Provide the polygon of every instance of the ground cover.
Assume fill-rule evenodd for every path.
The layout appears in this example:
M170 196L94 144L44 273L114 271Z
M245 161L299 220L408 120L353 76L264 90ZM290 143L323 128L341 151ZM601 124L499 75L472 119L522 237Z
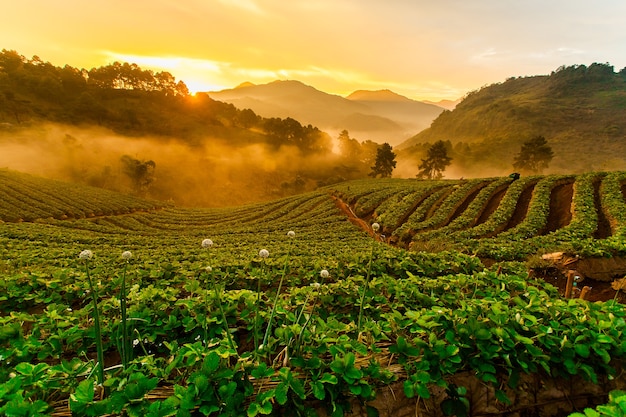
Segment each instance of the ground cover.
M420 206L407 200L409 196L420 202L450 186L450 193L437 195L439 210L427 210L449 237L487 223L476 222L494 194L500 192L502 204L535 183L529 210L538 210L517 228L537 233L517 240L511 228L506 231L512 244L550 249L565 242L572 251L579 246L566 238L590 235L599 200L614 233L602 243L584 236L597 246L595 252L619 251L620 203L622 173L561 177L550 177L510 183L517 191L503 193L504 179L480 180L471 186L452 181L433 184L415 180L375 180L350 183L268 203L225 209L183 209L139 202L126 205L142 210L83 218L40 217L18 222L6 217L0 227L0 361L0 412L6 415L235 415L348 415L361 407L365 415L386 415L376 398L384 387L393 387L416 409L435 400L433 415L470 415L536 408L537 404L522 403L519 394L528 376L544 381L578 378L607 390L619 387L621 364L626 354L624 310L620 303L566 299L541 276L529 274L528 265L518 259L499 261L489 245L471 246L483 232L455 242L458 249L433 252L412 250L387 243L399 219L408 219ZM544 232L553 191L563 181L571 186L571 219L556 231ZM470 386L461 385L457 376L468 373L490 391L490 401L475 399ZM579 409L608 401L608 390L558 405ZM102 196L84 196L80 204L68 198L54 207L97 206ZM425 232L434 241L436 232L424 227L413 230L414 238ZM107 194L107 205L120 204Z

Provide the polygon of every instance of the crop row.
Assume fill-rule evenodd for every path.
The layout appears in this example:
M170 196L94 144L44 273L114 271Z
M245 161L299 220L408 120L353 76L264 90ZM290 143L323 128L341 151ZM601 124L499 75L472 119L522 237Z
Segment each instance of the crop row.
M29 221L51 218L61 219L72 218L82 218L106 215L123 214L141 210L153 210L167 205L163 203L144 200L92 187L82 186L40 178L21 173L5 170L0 170L0 221L10 222Z

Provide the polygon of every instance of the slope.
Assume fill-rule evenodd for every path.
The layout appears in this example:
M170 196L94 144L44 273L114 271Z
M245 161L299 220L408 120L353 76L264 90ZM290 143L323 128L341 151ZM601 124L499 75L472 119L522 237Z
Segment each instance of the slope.
M487 166L505 172L512 169L512 162L522 143L537 135L544 136L555 153L550 172L565 172L578 173L592 170L623 169L626 165L625 150L626 120L623 116L626 105L626 71L614 72L613 67L607 64L593 64L588 67L584 66L561 67L548 76L510 78L503 83L491 85L469 94L464 99L453 111L445 111L427 128L399 146L409 154L418 152L419 144L432 143L438 140L449 141L453 147L462 144L469 146L469 151L457 156L457 162L467 166Z

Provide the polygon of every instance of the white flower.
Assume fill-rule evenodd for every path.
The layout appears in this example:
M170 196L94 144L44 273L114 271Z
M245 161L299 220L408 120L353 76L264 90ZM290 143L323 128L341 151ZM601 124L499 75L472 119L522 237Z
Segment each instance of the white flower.
M324 269L320 271L320 277L325 279L329 277L329 271L325 269Z
M138 339L134 339L132 343L133 347L136 347L140 343Z
M293 231L288 231L287 234L287 236L291 238L295 237L295 232Z
M261 249L259 252L259 256L262 258L267 258L269 255L269 251L265 249Z
M212 272L212 267L210 266L208 266L205 268L206 272Z
M122 256L123 259L128 260L132 258L132 253L129 251L124 251L121 256Z
M380 228L380 227L379 223L376 223L376 222L372 224L372 228L374 231L378 231Z
M311 282L310 286L316 289L319 289L321 285L320 283L316 282L312 283Z
M208 248L212 246L213 245L213 241L210 239L204 239L202 242L202 247L204 248Z
M90 259L94 256L93 255L92 251L87 249L80 252L79 257L81 259Z

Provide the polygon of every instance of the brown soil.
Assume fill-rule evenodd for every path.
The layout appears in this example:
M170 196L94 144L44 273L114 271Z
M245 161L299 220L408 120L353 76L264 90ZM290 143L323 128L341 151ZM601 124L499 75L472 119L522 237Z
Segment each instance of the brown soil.
M454 190L452 187L449 187L447 191L443 193L439 199L430 207L425 216L424 219L428 219L434 215L434 214L441 205L448 197Z
M572 181L567 183L558 185L553 188L551 192L549 213L546 226L540 234L544 235L555 231L570 224L572 218L571 207L572 203L574 182Z
M445 226L460 216L467 208L476 197L481 190L489 184L486 182L481 184L474 189L467 196L457 208L454 212L452 216L441 226Z
M572 288L571 298L579 298L582 290L586 286L591 288L585 297L586 300L592 302L614 300L622 304L626 303L626 292L622 291L617 292L611 285L611 282L598 280L590 278L583 278ZM564 296L567 283L567 275L555 268L546 268L539 270L535 270L535 276L558 288L560 296Z
M600 194L601 178L599 177L594 180L593 184L594 188L594 205L597 213L598 219L598 223L597 228L593 236L596 239L604 239L610 237L612 234L610 223L602 209L601 198Z
M347 217L349 221L372 236L376 236L375 235L369 224L364 220L358 217L352 210L343 200L336 196L331 196L335 204Z
M475 224L475 225L479 225L483 223L495 212L504 196L508 188L507 184L500 189L494 192L486 204Z

